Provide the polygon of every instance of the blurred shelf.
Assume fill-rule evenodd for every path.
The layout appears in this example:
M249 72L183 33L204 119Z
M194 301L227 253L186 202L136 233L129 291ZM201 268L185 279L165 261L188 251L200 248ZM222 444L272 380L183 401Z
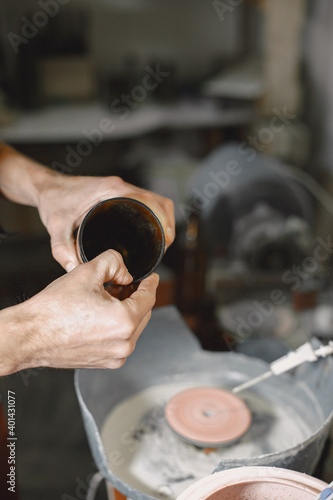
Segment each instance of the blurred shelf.
M262 66L262 62L258 58L253 56L233 65L206 81L202 86L201 90L203 95L215 97L234 99L239 99L253 101L263 98L266 90Z
M118 103L117 112L112 112L107 106L100 103L93 103L48 107L19 113L11 124L0 127L0 137L2 141L13 143L55 143L77 141L88 139L93 136L93 130L100 130L103 140L109 140L130 139L165 128L175 130L245 125L252 122L254 117L254 108L250 106L238 106L223 108L219 102L209 99L194 101L183 101L167 104L144 104L133 110L128 106Z

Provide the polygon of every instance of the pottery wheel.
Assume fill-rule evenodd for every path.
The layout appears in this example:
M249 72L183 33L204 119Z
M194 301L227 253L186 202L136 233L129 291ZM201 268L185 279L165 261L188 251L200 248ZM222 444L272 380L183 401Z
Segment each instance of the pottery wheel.
M213 387L193 387L182 391L173 396L168 402L165 408L165 418L169 425L180 437L189 442L198 446L205 447L217 447L232 443L241 437L248 429L251 423L251 413L243 400L228 391Z

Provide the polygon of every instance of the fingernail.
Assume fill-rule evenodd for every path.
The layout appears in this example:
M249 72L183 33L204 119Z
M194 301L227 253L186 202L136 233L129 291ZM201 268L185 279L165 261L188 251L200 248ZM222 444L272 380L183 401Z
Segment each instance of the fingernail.
M74 263L73 262L69 262L65 267L66 271L69 272L71 271L76 267Z

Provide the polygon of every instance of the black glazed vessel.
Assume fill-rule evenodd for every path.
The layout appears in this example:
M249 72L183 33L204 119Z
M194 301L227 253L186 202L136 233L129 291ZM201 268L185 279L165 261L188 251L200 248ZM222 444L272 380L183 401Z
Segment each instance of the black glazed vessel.
M159 220L150 208L140 201L131 198L117 197L102 201L91 208L84 218L78 230L76 239L78 257L84 264L108 249L114 249L122 255L124 262L133 279L133 283L139 282L153 272L162 260L165 249L165 238L163 229Z

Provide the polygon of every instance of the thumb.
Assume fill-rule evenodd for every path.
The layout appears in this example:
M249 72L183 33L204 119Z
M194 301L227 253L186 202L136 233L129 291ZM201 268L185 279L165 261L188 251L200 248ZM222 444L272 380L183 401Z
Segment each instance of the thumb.
M56 224L53 224L52 228L49 232L51 236L51 241L50 239L52 254L55 260L68 272L78 266L80 262L77 256L75 243L71 229L66 230L62 221L56 228Z
M102 284L106 283L111 281L112 282L119 285L125 285L129 284L133 281L133 277L131 275L128 271L125 265L121 254L114 250L111 249L104 252L93 259L89 263L90 265L95 267L95 271L97 280Z

